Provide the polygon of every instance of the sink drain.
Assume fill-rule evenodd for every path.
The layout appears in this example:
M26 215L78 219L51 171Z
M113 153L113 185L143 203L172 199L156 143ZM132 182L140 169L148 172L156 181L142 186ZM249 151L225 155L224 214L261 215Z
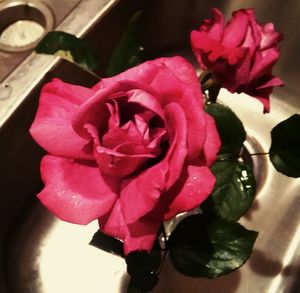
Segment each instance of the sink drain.
M41 1L30 0L28 1L4 1L0 2L0 50L8 52L20 52L28 50L36 46L39 40L48 32L54 28L54 15L49 7Z

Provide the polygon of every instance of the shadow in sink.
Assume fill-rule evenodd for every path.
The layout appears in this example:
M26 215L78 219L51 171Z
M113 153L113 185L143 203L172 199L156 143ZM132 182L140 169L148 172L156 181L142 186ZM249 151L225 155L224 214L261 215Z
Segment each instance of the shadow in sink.
M97 292L114 293L123 291L127 280L125 264L123 260L91 247L88 243L97 228L97 223L83 227L62 222L56 219L45 210L34 197L42 187L39 172L39 162L44 153L29 136L28 130L35 114L40 88L45 82L53 77L58 77L67 82L90 86L98 81L95 77L62 60L58 65L41 80L36 88L26 98L0 130L1 179L0 234L0 256L3 260L3 245L5 241L5 265L1 262L0 286L5 272L7 282L12 292L37 292L54 293ZM300 112L299 90L293 82L300 77L294 68L300 67L299 59L290 61L289 57L298 54L298 39L291 23L298 23L300 18L300 8L294 0L284 2L290 7L296 7L292 12L292 19L283 11L281 6L269 0L261 3L253 0L241 1L154 0L145 2L145 13L143 19L144 36L146 47L152 56L160 56L162 52L182 52L183 44L188 41L190 30L198 26L203 18L210 18L210 8L215 6L226 12L228 17L234 9L254 6L261 22L273 21L285 35L285 40L282 44L283 57L276 69L287 82L286 87L275 91L271 98L272 114L262 115L260 106L243 96L240 100L224 91L221 94L221 100L230 106L239 115L249 132L258 142L260 148L267 150L270 142L269 131L274 125L295 112ZM256 244L256 252L253 259L237 272L213 281L193 279L179 276L168 262L163 271L160 282L154 292L197 292L201 290L229 293L276 292L292 293L297 282L294 270L287 276L284 267L292 267L299 257L300 239L298 233L300 183L296 180L280 175L266 161L265 177L256 199L258 208L253 207L251 217L241 219L249 229L261 232ZM85 37L98 51L104 62L104 66L99 73L103 74L107 61L132 13L142 7L141 1L122 1L106 15L92 24ZM260 269L271 264L272 268L261 271ZM272 261L274 254L276 261Z
M300 266L299 259L295 264L285 267L283 271L283 275L285 278L289 278L292 284L290 293L295 293L299 292L300 284Z
M59 64L42 79L40 83L35 89L0 130L0 151L3 156L1 160L1 194L2 200L0 216L1 226L1 244L5 243L6 247L10 252L5 251L8 267L4 268L10 285L14 287L12 292L40 292L38 291L32 291L33 284L27 280L34 278L35 266L33 259L39 253L37 252L44 230L46 234L53 221L53 217L48 214L39 204L33 195L38 193L42 186L42 184L39 173L39 166L41 158L45 154L43 150L36 145L29 134L28 130L32 122L37 108L39 92L42 86L56 76L67 82L89 86L93 85L99 80L96 77L80 69L71 63L62 60ZM8 233L8 236L4 238L4 233ZM19 281L16 281L16 276L18 276Z
M174 270L169 260L168 260L165 265L160 277L160 281L157 286L153 292L158 293L169 292L167 293L187 292L196 293L200 292L209 293L226 293L241 292L238 289L240 285L241 279L241 274L238 270L230 274L214 279L196 278L186 277Z

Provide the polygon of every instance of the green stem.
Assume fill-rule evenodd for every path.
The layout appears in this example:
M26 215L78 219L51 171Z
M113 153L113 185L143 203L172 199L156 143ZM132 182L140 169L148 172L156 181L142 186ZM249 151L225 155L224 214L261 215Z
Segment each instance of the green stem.
M161 230L163 237L164 241L164 245L165 245L164 249L161 249L162 252L163 250L163 257L159 267L156 274L159 275L161 272L163 268L167 255L168 251L167 242L167 236L164 226L164 224L161 225Z
M161 272L164 266L168 251L167 249L165 250L164 251L163 257L161 263L161 264L157 272L157 274L158 276Z
M213 74L209 71L205 71L201 70L199 76L198 74L198 79L200 82L202 86L211 76Z
M199 81L200 81L203 93L205 97L206 103L216 103L217 98L220 90L221 89L221 85L210 71L201 71L199 76L198 77Z
M164 224L162 224L162 233L164 238L164 242L166 245L167 241L167 234L166 233Z

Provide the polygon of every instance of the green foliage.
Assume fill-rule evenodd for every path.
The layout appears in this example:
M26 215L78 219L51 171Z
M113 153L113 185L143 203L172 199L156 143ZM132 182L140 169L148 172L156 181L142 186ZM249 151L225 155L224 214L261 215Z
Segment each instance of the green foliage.
M243 146L243 141L244 143L246 137L246 133L242 123L233 111L229 107L215 103L207 104L205 107L206 112L210 114L215 120L222 144L219 154L224 155L234 155L238 154Z
M216 183L213 192L201 206L202 210L205 212L221 218L228 221L236 221L251 207L256 191L256 185L255 178L250 168L244 163L236 161L221 161L214 164L211 169L216 178Z
M156 274L152 273L148 273L148 274L140 276L137 276L131 277L127 290L127 293L144 293L148 292L153 289L156 285L158 281L158 277Z
M272 143L269 151L270 155L270 159L276 170L288 176L298 178L296 177L300 177L300 137L299 133L300 125L300 115L296 114L284 121L280 123L272 129L271 133L271 137Z
M147 292L151 290L156 285L158 281L158 277L156 273L161 263L161 252L158 240L158 238L149 254L147 251L134 251L128 254L125 259L127 264L127 271L131 278L128 288L127 293L138 293Z
M59 56L69 61L74 63L87 70L94 71L98 69L100 64L100 59L95 53L93 49L89 47L87 43L83 40L71 34L59 31L52 31L47 34L40 42L37 46L35 50L38 53Z
M144 58L144 49L141 42L140 37L139 26L139 22L142 12L140 11L135 13L130 21L128 26L126 30L122 36L119 42L112 55L107 71L107 76L113 76L127 69L143 62Z
M187 276L213 278L229 273L238 268L247 261L251 254L253 246L257 236L257 232L248 230L239 224L222 220L211 219L205 215L201 214L188 217L181 221L171 235L169 239L170 259L177 271Z
M100 249L104 250L104 251L118 255L122 257L124 257L123 248L123 243L117 239L107 235L98 230L93 236L93 237L89 244Z

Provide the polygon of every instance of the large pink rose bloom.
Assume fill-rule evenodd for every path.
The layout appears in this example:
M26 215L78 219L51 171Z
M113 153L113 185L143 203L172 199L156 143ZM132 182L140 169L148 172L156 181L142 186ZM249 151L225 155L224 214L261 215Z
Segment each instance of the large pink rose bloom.
M275 30L272 23L268 23L262 26L256 21L253 9L242 9L234 12L230 21L226 24L224 22L224 17L218 9L213 9L213 19L205 20L198 30L191 31L191 40L192 48L202 69L212 71L217 79L223 87L227 88L230 92L245 93L256 98L264 104L264 112L269 112L269 97L274 86L281 86L283 83L279 78L272 75L272 68L278 59L280 54L278 46L278 42L282 39L282 35Z
M161 222L169 219L181 212L190 210L198 206L211 192L215 183L215 179L209 168L216 158L220 143L214 120L204 112L202 96L198 81L192 66L180 57L158 59L147 62L111 78L104 79L91 89L75 85L68 84L56 79L44 86L42 91L38 110L30 131L36 142L50 153L43 158L41 165L41 173L45 186L38 196L44 205L60 219L77 224L86 224L98 218L101 231L124 241L125 254L135 250L150 250L157 235Z

